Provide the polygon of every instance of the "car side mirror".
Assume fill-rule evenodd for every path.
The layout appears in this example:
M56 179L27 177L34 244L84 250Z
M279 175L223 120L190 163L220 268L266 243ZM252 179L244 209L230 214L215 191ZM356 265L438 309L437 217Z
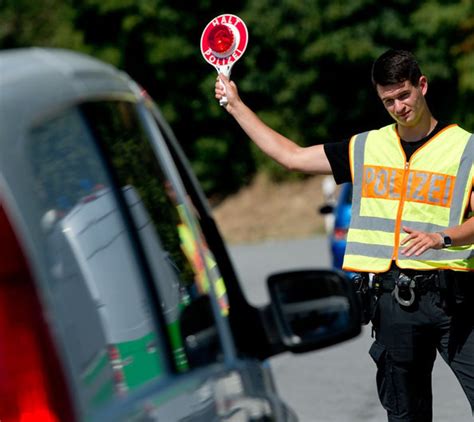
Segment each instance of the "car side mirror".
M270 276L267 281L272 303L271 305L279 334L285 347L292 352L303 352L328 346L354 337L361 332L361 311L352 282L341 271L323 270L304 270L279 273Z

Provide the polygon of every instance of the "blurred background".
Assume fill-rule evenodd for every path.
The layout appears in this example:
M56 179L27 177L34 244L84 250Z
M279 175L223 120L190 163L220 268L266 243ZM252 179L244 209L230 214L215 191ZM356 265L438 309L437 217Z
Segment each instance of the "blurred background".
M46 46L72 49L85 52L123 69L141 84L158 103L184 148L212 204L218 205L243 188L250 189L252 181L261 181L255 195L264 195L272 189L271 183L278 182L278 186L304 186L293 182L302 176L287 173L255 150L234 122L219 106L212 94L216 73L202 58L199 46L201 32L211 19L222 13L236 14L246 22L249 32L249 43L246 53L233 69L232 77L237 82L242 97L270 125L303 145L342 140L358 132L389 123L389 119L379 102L370 84L370 69L373 59L388 48L405 48L414 51L431 84L428 96L437 119L457 122L467 130L474 131L474 6L473 0L286 0L260 0L223 2L214 0L29 0L0 0L0 49L30 46ZM319 229L313 205L306 221L313 233ZM317 195L317 184L307 180L307 189ZM250 212L255 211L255 202L250 196L247 202ZM226 234L231 241L255 240ZM274 212L272 217L288 211L287 206ZM276 196L285 196L285 205L289 202L285 192L277 191ZM227 206L230 212L238 207L234 202ZM268 208L278 207L268 199ZM264 233L260 236L279 236L274 233ZM284 221L271 225L282 227Z

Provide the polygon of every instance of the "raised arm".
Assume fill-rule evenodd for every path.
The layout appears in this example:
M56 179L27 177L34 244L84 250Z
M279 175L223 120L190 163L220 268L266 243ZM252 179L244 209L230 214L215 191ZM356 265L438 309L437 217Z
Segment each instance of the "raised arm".
M267 155L289 170L299 171L307 173L318 174L332 174L331 167L324 151L323 145L318 145L307 147L302 147L274 130L268 126L241 100L236 86L234 82L227 80L229 79L220 73L216 82L215 91L215 98L220 99L226 95L228 103L225 108L235 119L252 141Z

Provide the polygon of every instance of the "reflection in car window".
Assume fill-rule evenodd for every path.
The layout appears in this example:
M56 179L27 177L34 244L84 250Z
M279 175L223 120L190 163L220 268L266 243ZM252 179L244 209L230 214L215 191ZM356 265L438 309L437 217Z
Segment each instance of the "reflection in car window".
M184 371L189 366L183 353L183 338L178 321L181 312L192 302L203 296L208 296L213 285L222 316L228 314L228 304L225 286L212 253L208 249L198 222L198 217L185 194L180 196L173 185L172 176L159 164L151 143L141 126L133 104L124 102L97 102L82 105L82 110L100 142L105 148L120 186L127 186L129 192L133 192L134 202L140 203L140 213L132 212L149 263L160 293L176 363L179 370ZM156 259L156 248L152 244L158 242L166 255L170 275L164 274ZM219 339L214 335L213 340L207 349L208 360L218 359L221 355L220 346L215 342ZM170 279L179 287L171 291L178 293L178 297L170 297ZM211 316L209 322L215 330L214 323Z
M89 411L148 382L166 376L167 369L166 355L151 307L135 248L113 187L116 182L132 218L152 276L157 287L166 324L165 332L174 355L174 366L181 372L187 371L195 362L221 359L222 353L217 335L206 336L206 346L199 349L201 356L185 353L186 339L182 321L188 316L188 324L195 328L192 314L186 313L190 304L208 296L210 285L214 286L222 315L227 315L228 307L225 287L213 256L208 249L196 215L184 198L180 200L169 177L161 167L146 136L139 123L133 104L122 102L95 102L72 108L32 129L28 152L35 177L34 189L42 216L41 226L47 248L51 289L56 300L57 314L66 330L65 346L73 371L80 380L84 403ZM206 330L215 326L212 312L205 306L200 309ZM110 175L100 151L104 150L115 176Z
M91 134L78 110L72 109L34 129L31 134L32 141L29 145L30 160L36 179L34 189L43 215L41 226L46 239L51 288L57 307L55 316L62 322L66 334L63 339L73 371L79 379L80 389L88 412L117 396L121 396L151 380L159 379L166 374L166 360L152 316L139 265L116 199L110 188L111 182L104 168Z
M72 109L35 128L32 132L33 141L29 146L32 166L36 177L35 190L40 200L38 204L44 212L55 210L62 213L67 213L77 203L92 191L94 184L98 185L105 184L107 177L104 170L92 148L92 138L77 110Z

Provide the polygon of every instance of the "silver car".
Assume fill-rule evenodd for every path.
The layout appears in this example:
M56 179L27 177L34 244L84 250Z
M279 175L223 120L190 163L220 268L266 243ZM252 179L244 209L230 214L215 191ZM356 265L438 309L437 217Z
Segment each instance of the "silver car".
M295 415L277 395L266 358L285 351L302 353L352 338L360 332L360 311L350 283L340 272L317 270L294 271L273 275L267 280L272 303L259 309L247 303L204 196L176 139L156 106L143 89L121 71L90 57L70 51L32 48L0 52L0 420L6 421L295 421Z

